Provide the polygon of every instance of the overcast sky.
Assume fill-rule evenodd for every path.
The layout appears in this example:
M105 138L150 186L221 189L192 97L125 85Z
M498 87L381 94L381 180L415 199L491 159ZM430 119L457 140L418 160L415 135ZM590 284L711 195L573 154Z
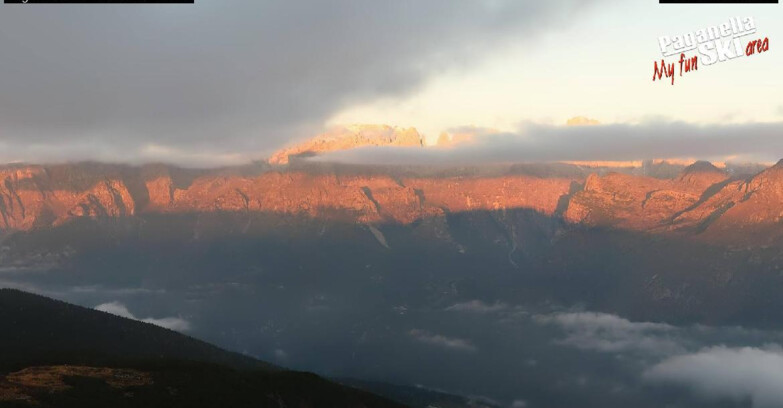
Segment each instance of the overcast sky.
M310 136L333 124L374 123L418 127L430 141L442 130L471 124L515 133L521 122L556 127L572 116L587 115L607 124L631 125L659 120L711 126L752 122L783 121L783 100L779 97L781 57L775 54L775 39L782 38L780 6L664 6L650 0L621 1L547 0L415 0L383 1L355 0L313 1L197 0L195 5L0 5L0 161L58 161L82 159L141 162L162 161L194 165L232 164L265 157L273 150ZM704 68L690 77L678 78L675 86L651 82L653 61L660 58L657 36L678 34L721 23L736 15L756 17L760 34L771 37L770 53Z

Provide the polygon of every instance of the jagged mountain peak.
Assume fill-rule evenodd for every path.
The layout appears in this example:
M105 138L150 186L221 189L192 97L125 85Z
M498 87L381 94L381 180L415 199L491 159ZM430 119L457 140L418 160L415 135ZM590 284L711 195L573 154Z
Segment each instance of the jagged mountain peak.
M419 147L423 146L423 138L415 128L402 128L385 125L363 124L336 126L323 133L296 145L281 150L273 154L269 159L269 163L279 165L288 163L291 157L300 156L306 156L367 146L410 146Z

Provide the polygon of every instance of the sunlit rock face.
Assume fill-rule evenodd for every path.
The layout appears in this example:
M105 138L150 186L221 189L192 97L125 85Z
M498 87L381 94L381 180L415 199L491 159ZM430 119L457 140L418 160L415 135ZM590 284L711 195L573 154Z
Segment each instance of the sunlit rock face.
M159 165L137 167L90 163L51 166L17 165L0 168L0 230L11 231L57 226L78 218L114 218L150 214L219 213L259 213L303 216L315 219L335 219L363 224L390 223L404 225L457 213L525 209L550 217L562 218L567 224L659 233L673 233L722 242L750 240L749 244L763 244L783 234L777 226L783 217L783 165L779 164L750 177L731 177L726 171L706 162L695 162L672 177L665 178L610 171L603 174L554 171L547 173L544 166L534 172L478 173L465 175L457 169L427 174L411 171L397 172L379 168L269 168L261 166L254 169L191 170Z
M278 165L287 164L293 156L309 156L323 153L370 146L396 146L419 147L423 146L423 139L415 128L401 128L382 125L352 125L348 126L337 126L322 134L299 144L279 151L272 155L269 160L270 164Z
M56 225L77 217L119 217L148 213L259 212L309 216L315 218L340 218L362 223L385 222L408 224L420 219L452 212L530 208L545 214L553 214L561 197L568 193L572 180L564 178L542 178L519 175L499 177L397 177L383 174L336 174L301 171L265 171L255 175L223 174L212 172L184 178L173 173L175 169L125 168L123 172L115 169L105 173L74 164L68 171L74 179L85 180L70 185L52 179L47 168L29 167L4 172L0 210L3 229L26 230L38 226ZM35 174L19 178L17 174Z
M725 180L729 177L721 170L706 162L697 162L683 170L677 177L670 179L663 179L614 173L601 177L594 175L588 177L583 190L572 198L565 216L572 223L584 223L592 225L615 226L635 230L650 230L667 227L673 217L694 209L707 189ZM692 223L698 222L704 215L693 219Z

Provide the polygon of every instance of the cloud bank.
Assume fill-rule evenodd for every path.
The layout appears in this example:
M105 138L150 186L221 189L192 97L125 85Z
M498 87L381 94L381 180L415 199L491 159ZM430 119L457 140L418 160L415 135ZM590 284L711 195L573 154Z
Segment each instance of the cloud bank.
M672 334L676 331L676 327L665 324L645 322L632 322L626 319L611 314L586 312L562 313L535 316L534 319L541 324L550 324L560 327L565 333L565 337L556 342L560 344L586 350L591 350L610 353L629 352L637 352L646 354L666 356L683 352L684 348Z
M132 314L124 304L117 302L103 303L95 307L95 310L101 311L122 317L147 323L173 330L182 332L190 330L191 326L187 320L177 317L167 317L158 319L152 318L139 318Z
M9 78L0 85L0 160L59 161L70 159L94 159L128 161L156 160L203 164L233 163L281 146L292 139L310 136L340 109L365 101L406 95L443 70L470 66L503 44L516 43L566 23L594 1L572 0L497 0L485 2L467 0L395 1L340 0L308 2L241 0L199 0L195 6L163 5L154 7L92 6L9 8L0 13L0 48L6 57L0 65L0 77Z
M358 164L445 165L457 165L514 162L587 161L632 161L659 158L696 158L712 160L776 162L783 151L783 122L722 125L697 125L680 122L653 121L640 124L595 125L591 126L555 126L528 124L513 133L488 133L486 129L477 128L473 131L477 136L470 141L450 148L430 148L424 149L381 147L357 149L327 154L314 159L321 161L335 161ZM459 130L463 133L467 131L463 128Z
M672 383L688 386L703 396L713 399L728 398L736 401L751 400L753 408L770 408L783 406L783 350L778 346L763 348L744 347L740 348L731 348L720 346L703 349L699 352L669 358L651 368L644 373L644 378L650 381Z
M755 408L769 408L783 406L783 348L777 344L782 333L775 331L762 331L739 327L679 326L648 322L634 322L612 314L585 312L563 312L533 316L533 320L539 324L558 327L565 336L555 340L555 344L593 352L614 354L629 362L635 362L630 372L639 375L639 380L650 385L675 385L691 391L698 401L711 404L719 400L731 400L739 406L751 406Z

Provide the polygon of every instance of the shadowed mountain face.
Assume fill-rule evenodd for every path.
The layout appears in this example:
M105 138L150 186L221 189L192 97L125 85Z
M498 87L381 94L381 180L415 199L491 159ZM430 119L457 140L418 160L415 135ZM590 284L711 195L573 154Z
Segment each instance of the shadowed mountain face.
M229 406L278 407L291 406L314 407L403 407L397 404L358 390L337 385L310 374L283 371L268 364L232 353L165 329L17 291L0 288L0 406L89 407L113 406L122 407L175 406L187 407L224 405Z
M137 316L179 316L189 322L191 335L295 369L310 370L335 378L357 378L433 389L496 400L505 407L520 399L535 406L672 407L709 407L680 389L662 391L638 380L644 368L664 356L719 344L762 345L783 340L777 333L783 320L781 299L776 292L783 282L777 268L781 248L731 250L685 238L669 238L620 230L573 228L561 220L527 210L458 212L436 222L430 219L409 225L381 224L373 227L352 223L254 212L248 229L248 214L213 213L74 220L60 227L15 234L5 240L3 284L34 290L91 307L110 302L122 303ZM568 327L558 319L573 314L589 321L609 321L610 327ZM598 382L590 387L579 386L583 378ZM743 326L739 336L730 327Z

